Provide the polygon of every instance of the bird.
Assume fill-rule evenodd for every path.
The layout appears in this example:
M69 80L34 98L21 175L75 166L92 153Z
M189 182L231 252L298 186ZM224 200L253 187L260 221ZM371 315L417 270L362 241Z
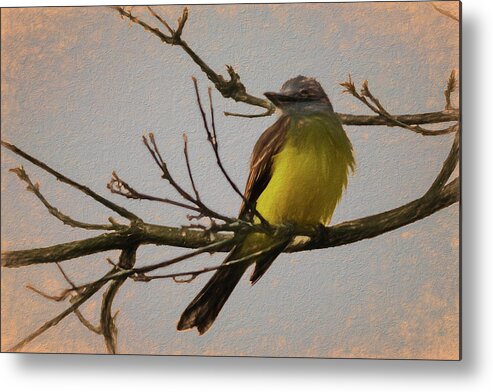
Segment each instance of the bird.
M258 223L259 218L251 213L251 205L271 225L325 226L330 223L333 213L347 186L349 175L355 171L355 161L352 145L327 95L321 85L315 78L300 75L286 81L278 92L265 92L265 96L275 107L279 115L274 124L265 130L256 143L251 156L250 169L239 214L240 219ZM253 285L263 276L276 258L282 253L292 240L292 237L275 243L273 237L261 232L255 232L247 235L242 242L234 246L224 261L228 266L217 270L205 286L182 313L177 326L178 331L196 328L200 335L204 334L212 325L236 286L250 265L256 264L249 281ZM234 264L230 262L246 257L249 261ZM246 256L254 254L259 256L250 259Z

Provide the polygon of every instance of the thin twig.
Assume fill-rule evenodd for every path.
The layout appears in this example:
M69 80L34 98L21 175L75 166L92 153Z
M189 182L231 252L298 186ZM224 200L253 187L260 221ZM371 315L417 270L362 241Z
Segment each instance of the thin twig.
M54 176L60 181L73 187L110 209L114 211L123 217L128 219L133 222L136 221L141 222L140 218L126 209L101 196L86 186L80 184L56 171L47 165L23 151L14 145L2 140L1 145L20 156Z
M168 181L173 188L186 200L196 205L197 209L194 210L205 216L222 220L225 222L231 223L235 221L234 219L214 211L208 207L200 200L196 199L177 183L169 171L167 165L162 156L158 147L153 132L149 133L149 140L143 135L143 141L147 149L162 172L162 178Z
M226 116L230 116L244 118L258 118L271 116L271 115L276 111L271 109L267 109L265 112L256 114L249 114L230 112L224 112L223 114Z
M155 201L164 203L180 207L198 212L200 212L200 209L194 206L167 198L163 198L142 193L136 190L127 183L117 176L116 172L112 172L112 177L110 181L107 186L111 193L117 194L125 197L129 199Z
M105 343L107 350L110 354L116 354L117 348L117 342L118 330L115 322L118 311L112 316L112 307L115 297L119 290L128 278L124 276L116 279L112 281L103 295L102 300L100 314L100 329L105 341ZM114 270L125 271L134 267L136 260L136 253L139 245L130 245L123 249L120 255L118 264Z
M159 275L146 275L138 277L135 281L141 281L146 282L157 279L165 279L170 278L174 280L179 277L186 276L191 276L191 278L183 281L179 281L176 283L188 283L194 280L198 276L205 273L215 271L221 269L230 267L237 264L245 263L270 252L275 249L282 244L286 242L286 238L281 241L277 241L272 245L261 250L250 254L241 258L232 260L218 265L197 270L167 274Z
M190 181L197 201L201 201L200 196L194 180L192 172L191 167L188 150L188 138L186 134L184 132L183 136L184 144L184 153L186 164L187 169Z
M32 333L23 339L7 351L11 351L13 352L21 350L24 346L46 331L52 327L56 325L67 316L72 313L88 300L104 285L106 281L99 280L95 282L86 288L83 294L78 296L72 305L56 316L45 323L40 327ZM107 275L111 274L111 270Z
M16 174L20 180L27 184L27 190L35 195L47 209L50 214L65 224L72 227L85 229L88 230L119 230L123 228L127 228L127 226L115 224L106 225L104 224L90 224L75 220L64 214L48 202L46 198L41 194L39 183L34 184L28 175L23 166L9 169L9 171Z
M213 106L211 87L209 85L208 89L209 105L209 109L211 118L212 138L210 141L213 145L214 149L218 151L219 148L217 138L217 133L215 123L214 107ZM197 81L195 80L196 93L198 94ZM235 184L233 183L233 185L237 188ZM241 192L239 192L242 196L243 196ZM206 119L205 115L204 118ZM218 160L220 160L219 157Z
M236 194L237 193L245 204L254 215L259 219L261 223L267 227L269 226L266 220L258 211L250 201L246 199L244 195L229 175L226 170L222 162L219 152L219 147L217 139L217 133L215 125L215 121L211 90L209 87L208 92L210 106L211 126L210 128L209 126L205 112L203 108L198 87L197 78L192 78L196 95L197 103L199 107L205 131L207 135L207 139L211 145L214 152L217 164L223 175Z
M452 122L459 120L459 111L456 109L436 112L430 112L415 114L408 114L394 115L395 120L408 125L414 125L431 124ZM389 126L388 120L379 115L358 115L337 113L342 123L346 125L355 126Z
M168 30L171 35L175 34L175 32L165 20L151 8L152 7L147 6L148 11Z
M85 317L81 312L79 309L74 309L74 313L77 317L82 325L88 329L90 331L98 335L102 335L102 331L101 328L94 325L87 319Z
M79 309L74 309L74 313L78 318L82 325L84 325L87 329L96 334L100 335L102 332L101 327L97 327L93 325L90 321L85 318L82 313ZM59 262L55 264L66 281L77 294L80 295L82 294L82 291L78 289L75 283L71 280L62 267Z
M76 293L72 298L72 303L76 300L79 295L83 294L83 290L78 288L68 277L58 263L56 263L57 267L59 268L65 279L71 286L71 288L63 290L60 295L51 295L44 292L36 288L31 285L27 285L25 287L46 299L56 302L60 302L70 297L72 293ZM96 327L83 316L79 309L75 309L74 313L78 318L81 323L89 330L97 334L101 334L101 328Z
M151 13L167 28L171 35L164 34L158 29L152 27L127 11L122 7L110 7L119 13L121 17L127 18L131 21L140 25L146 30L160 38L163 43L174 45L179 45L200 68L224 98L231 98L238 102L242 102L251 105L267 109L264 113L256 114L245 114L225 112L225 115L247 118L255 118L269 116L275 113L275 108L270 101L257 97L251 95L246 92L246 88L240 81L239 75L234 71L232 67L227 68L231 80L226 80L222 75L218 74L210 67L195 53L181 37L177 40L172 38L174 31L167 22L151 9ZM410 125L449 122L458 120L458 111L446 112L426 113L411 115L406 114L393 117L398 121ZM343 124L348 125L389 125L388 120L380 116L356 115L341 113L337 113Z
M188 11L185 7L181 17L178 21L178 27L175 32L164 19L158 16L157 13L150 9L151 14L168 29L171 35L166 35L158 29L151 26L126 10L122 7L110 7L118 12L120 16L128 18L131 21L138 24L148 31L156 36L163 42L167 44L180 46L201 69L225 98L231 98L238 102L243 102L254 106L266 108L270 115L275 112L275 108L270 101L251 95L247 92L245 87L241 82L239 76L231 66L227 66L227 71L229 75L229 80L212 70L188 45L181 37L182 32L188 17Z
M185 7L183 10L182 15L178 20L178 27L173 35L174 38L176 39L180 39L181 37L182 32L188 18L188 8Z
M41 296L46 299L56 302L61 302L68 298L71 294L73 292L77 290L72 288L63 290L60 294L56 295L54 295L48 294L41 290L27 283L26 288Z
M118 271L113 271L113 273L105 276L99 280L83 285L77 287L77 289L86 289L97 283L104 283L108 281L135 276L138 276L154 270L167 267L177 263L194 257L204 253L213 253L220 249L222 249L227 246L234 244L240 241L241 236L231 237L218 241L214 242L190 252L165 261L138 268L122 269Z
M368 86L368 82L366 79L362 85L361 92L358 93L352 80L350 74L348 80L349 81L339 84L344 87L343 93L349 93L359 100L385 120L389 126L398 126L424 136L436 136L453 133L457 131L457 123L446 128L438 130L429 130L415 124L411 125L401 122L387 111L380 102L371 92Z
M76 290L76 286L74 282L70 279L58 261L55 264L67 283L71 286L73 290Z

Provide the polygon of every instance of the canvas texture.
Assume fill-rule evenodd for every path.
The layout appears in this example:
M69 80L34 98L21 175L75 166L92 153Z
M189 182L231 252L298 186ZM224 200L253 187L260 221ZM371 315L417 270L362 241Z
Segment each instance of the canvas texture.
M460 360L460 136L460 2L438 2L403 2L192 5L176 6L3 8L1 12L1 184L2 282L1 291L1 351L48 353L75 353ZM261 114L267 111L269 115L248 118L223 113ZM210 112L208 86L213 101L213 118ZM197 103L197 91L207 124Z

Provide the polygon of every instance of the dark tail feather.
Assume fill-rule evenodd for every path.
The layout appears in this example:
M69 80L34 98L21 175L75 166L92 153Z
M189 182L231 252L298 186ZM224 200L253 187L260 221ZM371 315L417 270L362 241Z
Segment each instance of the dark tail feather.
M177 330L184 330L196 327L201 335L209 329L217 317L222 308L248 267L254 262L256 262L256 267L252 275L251 280L252 284L256 283L267 270L278 255L282 252L289 242L287 241L267 254L260 257L249 263L243 263L226 267L217 271L206 285L184 311L177 325ZM224 263L235 259L241 257L241 245L232 251L224 261Z
M277 247L267 254L257 259L256 262L255 268L250 278L251 285L253 285L258 282L258 281L266 272L272 264L277 257L281 254L288 244L289 244L290 240L285 241L287 242L281 244Z
M210 327L216 318L225 303L240 280L245 271L250 264L238 264L218 270L209 281L206 285L184 311L177 325L177 330L184 330L196 327L201 335L205 333ZM233 250L224 262L233 260L237 252Z

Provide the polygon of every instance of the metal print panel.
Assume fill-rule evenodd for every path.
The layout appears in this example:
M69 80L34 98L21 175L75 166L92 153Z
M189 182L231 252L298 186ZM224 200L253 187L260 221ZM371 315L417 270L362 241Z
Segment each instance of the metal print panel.
M460 360L460 2L405 2L191 5L12 8L1 9L2 245L2 352L81 353Z

